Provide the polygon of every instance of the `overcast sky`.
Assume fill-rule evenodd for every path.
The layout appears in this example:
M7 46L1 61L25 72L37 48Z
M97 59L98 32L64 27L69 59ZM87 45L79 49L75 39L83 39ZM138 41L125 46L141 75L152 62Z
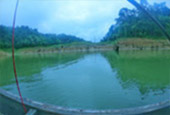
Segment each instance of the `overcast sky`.
M26 25L32 28L37 28L39 32L46 33L54 33L58 34L63 33L77 36L78 37L84 38L86 40L94 41L98 41L104 37L104 36L107 32L110 26L115 23L115 19L116 17L117 19L119 10L123 7L132 8L134 8L131 4L126 1L128 0L20 0L19 8L18 11L16 24L17 26ZM15 5L16 0L0 0L0 24L3 25L10 26L12 25L12 21ZM154 2L167 2L167 6L170 7L170 0L148 0L151 4Z

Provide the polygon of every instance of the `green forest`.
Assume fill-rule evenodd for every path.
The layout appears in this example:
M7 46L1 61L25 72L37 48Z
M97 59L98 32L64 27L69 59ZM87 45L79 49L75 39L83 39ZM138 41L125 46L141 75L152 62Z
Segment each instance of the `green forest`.
M147 38L156 40L165 38L164 34L162 32L156 24L145 14L141 11L135 8L134 9L122 8L119 12L119 17L115 20L115 24L111 25L111 26L107 33L100 42L105 42L118 40L121 38ZM62 44L66 44L76 42L83 42L81 43L87 42L81 38L76 37L71 35L61 34L55 35L57 34L47 34L39 33L37 29L33 29L27 26L22 26L20 27L16 27L15 30L15 48L33 47L38 46L46 46ZM170 32L170 8L167 7L165 2L161 3L154 3L153 5L149 4L147 0L140 0L140 4L156 18L159 20L159 21L164 27L169 34ZM8 27L3 25L0 25L0 48L10 48L12 44L12 39L11 41L12 33L12 27Z
M116 22L115 24L111 26L108 32L102 41L104 42L107 41L113 41L120 38L145 38L160 39L165 38L164 34L162 32L156 24L145 14L137 9L133 9L123 8L119 11L119 17L115 20ZM140 4L162 24L168 33L170 33L170 8L167 7L165 2L161 3L154 3L153 5L149 4L147 0L140 0Z
M43 46L55 45L59 44L63 44L75 42L84 42L84 40L80 38L74 36L63 34L55 35L57 34L43 34L37 31L39 30L35 29L32 29L27 26L23 26L19 27L16 27L15 30L15 47L18 48L28 47ZM1 24L0 29L0 48L10 48L12 44L12 28L10 27L2 26Z

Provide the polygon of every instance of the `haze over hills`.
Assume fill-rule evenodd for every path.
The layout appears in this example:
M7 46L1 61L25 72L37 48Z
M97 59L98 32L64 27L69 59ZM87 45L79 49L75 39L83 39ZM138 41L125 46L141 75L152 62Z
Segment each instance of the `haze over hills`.
M113 41L117 40L121 38L127 39L128 38L147 38L156 40L159 39L165 38L164 34L162 32L157 26L154 22L152 22L148 16L147 16L142 12L136 9L121 8L119 12L119 16L116 20L116 24L111 25L111 26L104 38L101 40L102 42ZM42 46L46 46L62 44L77 42L83 42L84 44L86 38L80 38L75 36L63 34L47 34L41 33L36 29L32 29L31 27L25 26L19 26L21 27L16 27L15 46L17 48L29 47ZM154 3L153 5L149 4L147 0L140 0L140 4L145 7L147 11L148 11L162 23L168 33L170 33L170 8L166 7L166 2L160 3ZM0 25L0 48L7 48L11 47L11 43L12 29L11 27L3 26L5 25Z
M115 24L115 20L118 16L119 10L124 7L129 8L127 9L132 9L135 7L126 0L22 0L19 5L18 11L17 15L16 26L20 26L25 25L30 27L31 28L36 28L39 32L44 33L53 33L57 34L64 33L68 35L73 35L82 38L89 41L98 42L103 38L108 31L111 25ZM16 1L14 0L0 0L0 25L11 26ZM152 4L155 2L160 3L160 2L164 2L166 1L168 7L170 7L170 0L148 0L149 3ZM137 0L135 1L139 1L141 0Z

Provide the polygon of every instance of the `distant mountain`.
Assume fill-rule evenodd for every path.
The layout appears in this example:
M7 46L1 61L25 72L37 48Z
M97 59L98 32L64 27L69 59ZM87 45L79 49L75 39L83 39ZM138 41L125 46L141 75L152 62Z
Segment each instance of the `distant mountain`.
M76 42L86 42L81 38L79 38L75 36L63 34L55 35L57 34L44 34L37 31L39 30L30 28L27 26L22 26L20 27L16 27L15 30L15 47L18 48L27 47L44 46L54 45L61 44ZM0 25L0 48L7 48L11 47L12 35L12 29L11 27L7 27L2 25Z

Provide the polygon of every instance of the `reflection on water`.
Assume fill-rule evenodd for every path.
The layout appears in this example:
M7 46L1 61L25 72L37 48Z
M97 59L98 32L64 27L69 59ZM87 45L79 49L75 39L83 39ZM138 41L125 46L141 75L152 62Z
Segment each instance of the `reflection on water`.
M133 87L133 85L137 86L141 94L144 94L142 95L149 93L151 90L156 93L154 94L158 93L165 92L164 90L170 85L170 52L166 51L162 52L149 52L151 51L145 52L141 52L137 51L139 52L121 52L117 58L116 55L116 54L108 52L103 54L106 57L110 64L113 69L116 69L119 74L119 78L121 82L122 86L122 87L127 88Z
M56 55L58 54L52 55L53 54L43 55L38 55L16 56L16 66L18 75L20 80L22 80L26 82L31 82L37 79L39 78L34 77L40 75L43 70L47 68L49 68L55 66L57 67L61 65L67 66L68 64L75 63L79 58L83 57L84 54L80 53L79 54L75 53L70 53L66 54L62 54ZM13 58L10 57L6 58L0 59L0 86L4 86L7 85L14 83L15 83L14 75L13 74L13 70L12 59ZM38 77L40 78L42 77Z
M17 70L20 82L21 89L24 96L31 99L47 103L68 107L88 109L104 109L123 108L139 106L154 103L165 100L169 99L170 92L170 52L166 51L158 52L121 52L118 54L111 52L85 53L70 53L50 55L19 56L17 58L16 56ZM7 58L3 59L0 59L0 86L5 89L17 94L13 73L12 62L11 58Z

